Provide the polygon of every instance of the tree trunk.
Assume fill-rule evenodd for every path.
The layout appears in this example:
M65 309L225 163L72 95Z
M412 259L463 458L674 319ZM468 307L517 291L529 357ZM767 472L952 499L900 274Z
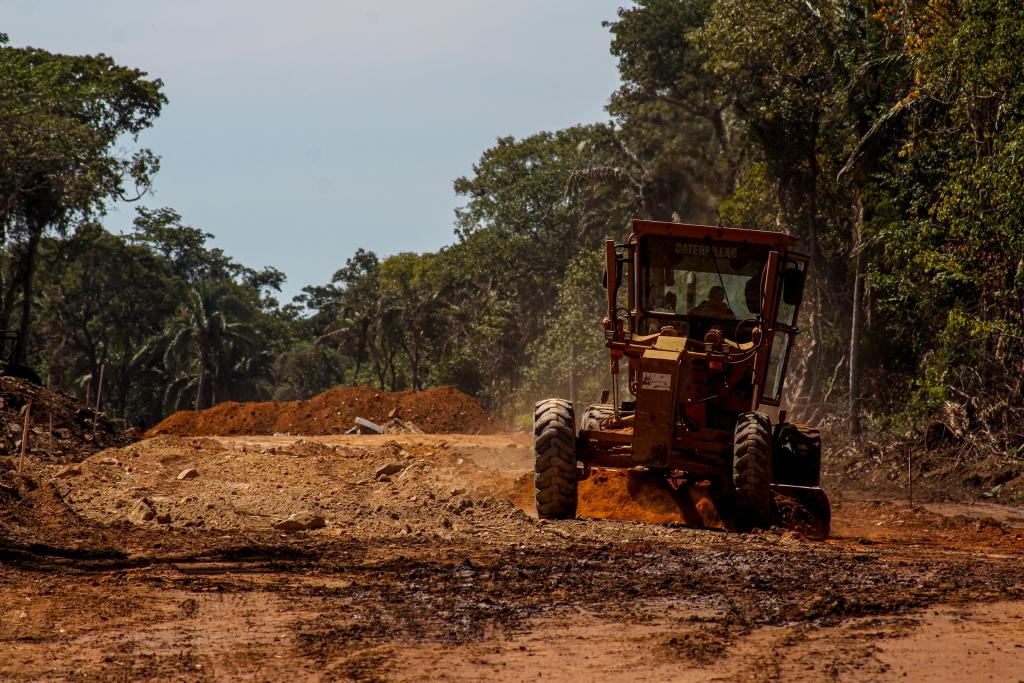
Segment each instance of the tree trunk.
M808 362L809 397L812 404L817 403L822 395L822 368L825 360L823 350L823 324L826 305L822 273L822 257L817 226L817 181L819 170L815 151L811 151L808 160L809 170L805 188L805 217L809 248L809 267L813 284L814 303L816 311L811 321L812 350ZM816 151L816 143L812 148Z
M382 361L382 354L375 344L368 344L369 353L372 363L374 373L376 376L379 388L383 390L385 388L386 374L386 369Z
M197 387L197 392L195 406L196 411L204 409L205 395L205 386L206 382L205 369L202 363L200 363L199 373Z
M411 384L413 390L417 391L420 390L419 381L419 367L420 345L418 338L418 334L413 332L412 350L410 356Z
M34 279L39 243L42 231L42 226L32 225L30 229L28 242L26 246L25 262L22 272L22 289L21 318L19 328L19 339L15 349L14 361L15 365L25 365L26 357L26 351L31 324L32 306L34 298Z
M210 351L203 342L200 346L199 372L197 390L196 409L201 410L211 407L212 403L211 399L210 390L211 379L208 370Z
M124 422L127 427L130 423L130 417L127 412L128 402L128 395L132 380L132 374L128 363L125 359L129 357L126 352L118 370L118 384L117 397L118 411Z
M569 372L568 376L569 386L569 400L575 407L576 399L575 374L575 338L570 339L569 356Z
M863 202L858 192L856 199L856 209L853 246L854 258L854 274L850 334L849 365L849 418L851 434L856 443L859 439L861 430L860 411L860 350L862 319L862 273L861 240L864 212Z
M398 390L397 383L397 377L396 366L394 358L394 354L390 354L388 358L388 369L391 377L390 384L390 391L394 392Z
M366 352L368 329L368 321L365 321L360 324L360 333L355 356L355 373L353 379L356 383L359 379L360 371L363 357Z

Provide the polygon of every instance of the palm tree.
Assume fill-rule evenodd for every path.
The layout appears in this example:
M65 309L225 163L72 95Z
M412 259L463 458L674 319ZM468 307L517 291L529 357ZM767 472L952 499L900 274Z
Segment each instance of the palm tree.
M271 357L254 324L256 315L255 307L244 299L236 284L224 282L214 283L197 283L189 287L183 303L176 314L170 318L165 328L143 351L161 359L166 379L165 403L170 410L179 408L188 394L195 393L195 410L209 408L236 385L254 386L252 372L267 371Z

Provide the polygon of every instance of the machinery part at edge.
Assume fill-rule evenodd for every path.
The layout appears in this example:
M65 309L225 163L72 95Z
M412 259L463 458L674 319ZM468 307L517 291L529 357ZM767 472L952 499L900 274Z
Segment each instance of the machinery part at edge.
M542 519L574 518L576 514L578 478L575 445L575 421L572 403L561 399L546 399L535 404L534 421L535 482L535 495L538 517Z
M819 430L808 425L796 423L781 423L775 427L772 445L772 461L773 483L804 487L815 487L820 485L821 459L821 440Z
M768 416L758 412L748 412L738 415L734 434L733 477L735 492L734 525L737 531L749 531L755 527L769 528L771 521L772 498L771 487L772 478L771 467L771 424Z
M831 508L829 499L826 493L819 486L812 486L806 487L781 484L773 484L772 489L774 493L788 497L797 501L804 511L809 515L809 519L779 520L785 522L789 525L797 524L799 529L811 538L816 539L827 539L831 530Z

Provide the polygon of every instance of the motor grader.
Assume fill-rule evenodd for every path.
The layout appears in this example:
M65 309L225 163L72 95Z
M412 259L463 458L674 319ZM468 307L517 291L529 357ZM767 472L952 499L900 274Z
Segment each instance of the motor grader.
M578 483L597 469L626 469L661 478L674 490L698 484L712 490L726 525L740 531L769 527L773 521L773 492L782 494L812 512L827 533L830 503L820 487L821 445L817 429L788 421L780 402L808 267L808 258L794 251L795 238L778 232L642 220L635 220L625 244L605 241L607 313L602 325L610 354L611 398L583 409L578 428L573 404L563 399L538 401L534 413L536 506L540 518L564 518L576 516ZM620 377L623 373L630 397L620 401Z

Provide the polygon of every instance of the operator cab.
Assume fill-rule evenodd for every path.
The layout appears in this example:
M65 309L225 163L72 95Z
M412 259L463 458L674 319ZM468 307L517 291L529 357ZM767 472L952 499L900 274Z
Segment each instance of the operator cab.
M768 245L715 241L710 238L690 239L656 235L648 235L641 238L638 246L639 262L639 334L654 334L667 325L673 327L680 336L701 339L711 329L718 329L725 338L739 343L749 342L752 329L760 323L764 272L770 249Z
M702 346L709 331L716 330L727 344L744 349L755 340L755 329L768 336L765 363L759 367L760 402L778 406L792 339L797 334L796 319L803 292L808 258L792 252L796 240L786 234L768 231L636 220L618 265L629 265L628 324L630 333L641 337L662 332L666 327Z

